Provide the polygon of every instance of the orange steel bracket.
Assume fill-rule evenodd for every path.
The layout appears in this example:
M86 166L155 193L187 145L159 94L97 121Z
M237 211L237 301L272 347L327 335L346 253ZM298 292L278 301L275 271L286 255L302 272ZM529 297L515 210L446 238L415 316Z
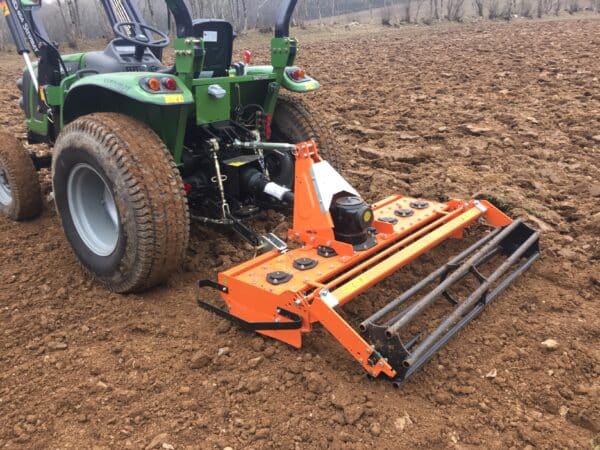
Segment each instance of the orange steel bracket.
M332 219L328 211L324 212L321 209L314 183L311 177L311 168L313 164L321 161L315 141L307 141L296 146L295 186L294 194L295 198L295 204L293 218L293 229L288 231L289 238L296 241L301 241L313 246L322 245L331 245L335 239L333 230L334 226Z
M311 313L331 334L362 366L371 376L376 377L383 373L392 379L396 376L396 372L382 356L376 353L369 343L362 338L332 307L336 305L328 305L323 299L319 293L316 293L311 308Z
M487 210L485 214L485 220L491 225L495 227L503 227L510 224L514 221L499 209L489 202L485 200L475 200L478 202Z

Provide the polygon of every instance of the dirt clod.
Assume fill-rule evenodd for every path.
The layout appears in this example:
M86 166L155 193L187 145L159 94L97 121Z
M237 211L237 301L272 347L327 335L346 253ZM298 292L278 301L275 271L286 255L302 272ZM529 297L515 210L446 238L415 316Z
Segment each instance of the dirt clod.
M558 349L560 345L559 344L556 340L552 339L547 339L541 343L542 347L549 351L553 351Z
M163 446L161 445L166 442L167 439L168 441L168 434L166 433L159 433L161 434L156 435L145 448L147 450L152 450Z
M199 369L203 368L207 366L211 363L212 359L210 356L206 355L203 351L199 351L192 356L190 363L190 367L193 369Z
M413 423L408 413L403 413L405 414L401 417L397 418L394 422L395 427L398 431L403 432L407 429L407 427L411 426Z
M375 422L371 424L370 429L371 434L372 434L375 436L379 436L381 433L381 426L379 423Z

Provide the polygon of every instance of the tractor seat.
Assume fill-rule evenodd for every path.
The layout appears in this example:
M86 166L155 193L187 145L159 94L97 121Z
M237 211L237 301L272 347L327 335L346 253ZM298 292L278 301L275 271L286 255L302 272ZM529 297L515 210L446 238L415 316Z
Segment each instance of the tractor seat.
M160 61L151 50L146 49L141 61L135 58L135 48L132 44L120 39L115 39L108 44L104 51L94 51L85 54L85 65L84 69L101 73L138 72L156 72L165 68Z
M219 77L228 76L228 72L230 68L233 54L233 43L236 36L232 24L224 20L212 19L198 19L193 22L193 27L194 37L203 39L206 53L202 76Z

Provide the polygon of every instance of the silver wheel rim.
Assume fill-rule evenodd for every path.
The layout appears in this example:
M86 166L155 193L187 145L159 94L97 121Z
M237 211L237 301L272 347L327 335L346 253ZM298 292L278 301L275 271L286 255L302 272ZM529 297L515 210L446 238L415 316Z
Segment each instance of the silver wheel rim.
M0 162L0 205L8 206L12 201L12 193L6 172L4 168Z
M68 177L67 192L68 204L73 223L79 236L90 251L100 256L109 256L115 251L119 237L119 218L113 195L109 187L96 170L87 164L78 164L73 169Z

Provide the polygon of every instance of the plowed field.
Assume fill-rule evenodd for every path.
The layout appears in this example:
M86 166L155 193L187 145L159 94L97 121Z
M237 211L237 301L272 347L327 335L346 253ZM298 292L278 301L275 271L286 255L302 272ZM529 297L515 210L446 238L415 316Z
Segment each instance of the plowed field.
M301 63L324 84L324 90L306 98L337 136L344 175L372 202L394 192L431 199L466 198L484 192L543 232L541 260L399 391L384 381L368 381L359 367L323 329L308 335L301 351L240 331L196 308L194 283L252 255L242 242L196 227L185 266L167 285L140 296L122 296L106 292L83 274L64 238L53 206L47 203L42 217L18 226L0 217L0 447L11 448L254 448L594 448L600 440L600 19L571 20L396 28L357 27L299 31ZM459 247L453 245L437 250L353 302L346 310L351 321L362 318L450 257ZM14 83L22 66L16 55L0 55L0 122L21 139L25 134ZM237 41L236 57L247 47L255 49L255 62L267 62L267 36L251 36ZM550 338L559 345L552 352L540 344ZM41 174L45 191L49 194L48 174ZM282 222L274 214L265 223Z

